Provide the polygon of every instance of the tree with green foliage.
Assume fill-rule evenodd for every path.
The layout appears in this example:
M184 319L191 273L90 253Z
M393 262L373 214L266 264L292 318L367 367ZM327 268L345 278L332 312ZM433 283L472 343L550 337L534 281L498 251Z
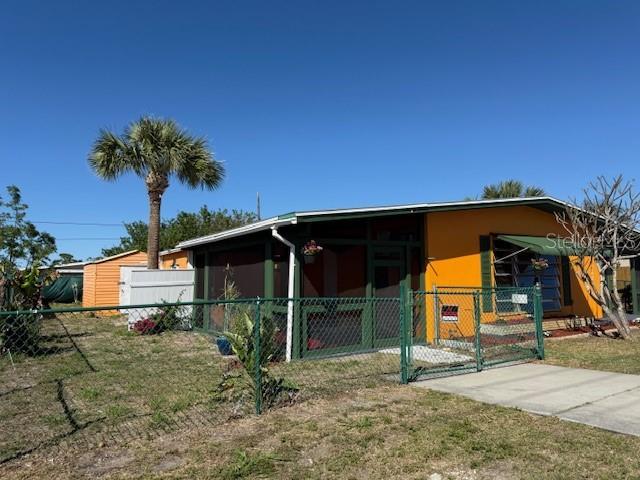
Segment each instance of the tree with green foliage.
M160 250L166 250L174 247L179 243L186 240L215 233L248 224L257 220L256 213L239 210L231 210L221 209L213 211L204 206L197 212L189 212L181 211L173 219L161 221L160 238ZM145 250L148 233L148 228L146 223L142 221L137 221L125 224L127 235L120 238L119 245L101 250L104 256L109 256L136 249Z
M51 262L51 266L70 264L69 263L81 262L81 260L75 258L73 254L67 253L59 253L58 258L54 260Z
M28 205L23 202L20 190L15 184L7 187L8 196L6 200L0 197L0 267L3 272L10 272L22 268L44 264L50 255L56 251L56 243L54 237L48 233L39 231L34 224L26 219Z
M211 190L220 186L224 177L224 166L214 158L204 138L190 135L174 121L149 117L143 117L128 126L121 135L102 129L89 155L89 164L98 176L109 181L115 180L127 173L133 173L144 180L147 188L149 204L149 224L146 249L148 256L147 266L151 269L158 269L158 255L160 247L161 207L162 196L170 185L170 180L174 178L191 188L206 188Z
M48 233L39 231L34 224L26 219L28 207L22 200L20 189L13 185L7 187L8 196L7 200L0 198L0 310L32 310L41 307L41 289L46 280L38 269L56 250L55 239ZM0 318L0 352L5 351L35 355L39 352L40 330L40 315L9 315Z
M526 186L520 181L514 179L510 179L494 184L486 185L483 189L481 199L501 199L510 198L533 197L541 197L546 195L545 191L542 188L534 186Z

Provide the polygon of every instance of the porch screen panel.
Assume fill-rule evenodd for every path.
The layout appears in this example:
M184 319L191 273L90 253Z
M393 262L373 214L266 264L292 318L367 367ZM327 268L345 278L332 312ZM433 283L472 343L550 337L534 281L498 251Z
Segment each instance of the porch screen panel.
M225 299L225 288L228 294L231 293L231 285L235 291L234 294L241 298L264 297L264 245L258 245L235 250L212 253L209 268L209 299Z
M204 299L205 291L205 284L204 280L205 270L205 253L199 253L195 255L195 299Z
M322 253L316 256L313 263L303 263L303 297L364 297L366 290L366 247L362 245L322 245L324 249Z
M314 263L303 263L303 297L338 297L346 300L336 300L304 298L302 308L303 320L306 325L306 350L311 351L345 348L351 346L359 346L362 342L362 328L366 305L364 298L366 291L366 247L362 245L322 245L324 250L314 259Z

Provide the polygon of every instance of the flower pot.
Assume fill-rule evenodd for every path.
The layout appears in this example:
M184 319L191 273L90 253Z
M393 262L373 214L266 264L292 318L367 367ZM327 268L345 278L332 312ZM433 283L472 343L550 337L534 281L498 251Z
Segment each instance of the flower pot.
M220 354L224 356L228 356L233 354L233 351L230 343L228 339L224 336L216 338L216 344L218 348Z
M311 264L315 263L316 255L304 255L304 263L307 264Z

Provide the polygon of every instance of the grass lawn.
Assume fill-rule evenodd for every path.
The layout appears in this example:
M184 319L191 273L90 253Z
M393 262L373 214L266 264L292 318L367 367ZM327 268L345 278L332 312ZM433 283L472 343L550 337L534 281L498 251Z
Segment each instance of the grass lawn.
M592 336L576 338L566 338L559 340L545 341L546 363L562 366L591 369L632 374L640 374L640 332L633 330L633 341L628 341L603 337Z
M69 317L45 321L46 345L52 352L35 358L15 358L15 370L5 355L0 360L0 478L200 478L223 479L248 478L422 478L436 472L453 479L501 479L632 478L640 472L639 439L504 408L482 404L459 397L396 384L398 355L367 355L334 360L298 362L273 368L301 387L301 398L295 405L268 412L259 417L214 399L214 390L229 361L219 356L208 336L185 332L166 333L159 336L141 336L127 333L122 318Z

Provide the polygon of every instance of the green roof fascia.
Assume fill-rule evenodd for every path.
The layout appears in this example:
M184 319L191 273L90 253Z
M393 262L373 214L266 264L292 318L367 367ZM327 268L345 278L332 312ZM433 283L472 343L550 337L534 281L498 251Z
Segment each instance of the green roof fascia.
M372 210L346 212L324 213L314 215L314 212L305 212L286 214L277 218L280 219L286 219L290 215L297 216L297 223L366 218L410 214L435 212L452 211L492 208L523 206L527 206L548 212L554 212L561 211L566 207L551 200L534 200L528 199L526 200L509 202L507 203L498 202L494 203L489 202L477 204L459 204L428 206L421 207L421 206L402 208L390 208L385 211L383 206L379 210L371 211Z
M541 255L562 256L567 256L578 255L579 253L573 244L568 239L518 235L498 235L497 239L505 241L517 246L528 249Z

